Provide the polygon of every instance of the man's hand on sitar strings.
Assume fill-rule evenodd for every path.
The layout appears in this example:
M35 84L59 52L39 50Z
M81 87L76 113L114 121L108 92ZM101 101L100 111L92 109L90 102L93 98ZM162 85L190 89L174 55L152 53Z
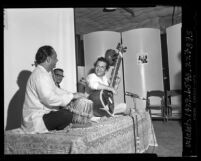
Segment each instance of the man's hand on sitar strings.
M114 88L110 87L112 89L110 90L113 94L117 94L117 92Z

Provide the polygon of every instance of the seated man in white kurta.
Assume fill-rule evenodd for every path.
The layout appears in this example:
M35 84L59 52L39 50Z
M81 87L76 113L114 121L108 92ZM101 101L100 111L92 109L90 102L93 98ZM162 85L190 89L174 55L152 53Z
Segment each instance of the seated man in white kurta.
M43 133L47 132L51 130L61 130L71 123L73 115L69 110L63 109L59 110L58 107L61 106L66 107L72 99L76 99L85 96L80 93L72 93L59 88L55 84L53 80L51 72L56 65L57 61L57 55L54 49L50 46L43 46L38 49L35 57L36 67L29 78L27 84L26 88L25 99L23 107L23 116L22 129L27 133L32 133L30 134L39 133Z

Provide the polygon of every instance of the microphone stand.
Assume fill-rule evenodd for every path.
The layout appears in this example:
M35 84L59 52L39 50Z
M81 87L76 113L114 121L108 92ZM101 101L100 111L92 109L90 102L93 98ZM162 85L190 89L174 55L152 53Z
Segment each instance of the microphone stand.
M147 100L144 98L139 96L139 95L129 92L125 92L125 95L130 96L132 99L133 97L134 108L132 108L131 107L129 116L132 118L133 122L133 130L134 134L135 148L135 153L139 153L140 151L139 147L140 145L140 140L138 132L138 121L137 116L136 103L136 99ZM136 127L135 125L136 123Z
M124 61L122 56L122 63L121 61L122 65L122 71L123 85L124 99L124 103L126 103L125 92L125 82L124 69ZM123 43L122 38L122 31L121 34L121 45Z
M138 99L147 100L143 98L138 96L139 95L128 92L125 92L125 82L124 69L124 65L123 56L122 58L122 69L123 85L124 99L124 103L126 103L126 99L125 96L127 95L133 98L134 106L134 108L131 108L129 114L129 115L132 119L133 121L133 125L134 139L135 145L134 143L135 149L135 153L139 153L140 151L139 146L140 142L138 132L138 121L136 111L136 103L135 99L138 98ZM122 43L122 32L121 34L121 45ZM136 121L136 125L135 127L135 123ZM127 49L127 47L124 48Z
M134 95L128 95L130 96L133 98L134 104L134 109L131 108L129 114L130 118L131 117L133 121L133 127L134 139L135 153L139 153L139 147L138 149L139 142L138 129L137 116L138 115L134 114L136 110L136 105L135 100L136 96L135 98ZM124 99L124 103L126 103L126 99L125 96L129 94L127 93L129 92L125 92L125 82L124 69L124 65L123 56L122 58L122 69L123 85ZM122 43L122 32L121 34L121 45ZM135 127L135 123L136 121L136 125Z

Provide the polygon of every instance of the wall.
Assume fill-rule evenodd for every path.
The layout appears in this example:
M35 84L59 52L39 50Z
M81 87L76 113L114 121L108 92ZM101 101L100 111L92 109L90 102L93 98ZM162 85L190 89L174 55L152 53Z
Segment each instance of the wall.
M137 94L142 97L146 98L146 92L149 90L163 90L162 57L161 53L161 49L160 30L158 29L146 28L136 29L127 31L122 33L122 38L123 46L127 47L127 51L123 54L124 68L125 91L131 92ZM121 33L109 31L100 31L98 32L94 32L84 35L84 42L85 64L85 75L89 71L96 59L100 56L104 56L106 50L112 48L110 49L115 49L121 37ZM116 104L124 102L124 98L123 79L121 80L120 87L118 90L118 95L114 99ZM137 99L136 104L137 108L144 110L146 105L146 101L144 101ZM138 59L139 56L147 55L147 63L140 63ZM129 107L133 106L133 101L130 97L126 97L126 103ZM122 79L122 68L120 68L119 74L120 73Z
M181 23L167 28L166 31L167 35L167 39L168 55L169 72L170 84L170 89L181 89Z
M140 96L146 98L147 91L154 90L163 90L162 57L161 53L161 49L160 30L152 28L142 28L140 29L136 29L127 31L122 33L122 38L124 43L128 48L124 58L125 80L125 90L139 95ZM140 110L144 110L146 106L146 101L138 99L136 99L136 107ZM133 101L130 97L126 97L126 102L128 106L134 106ZM144 63L141 58L143 58L143 57L147 59ZM159 101L156 100L152 102Z
M57 67L63 68L65 77L61 86L65 89L74 92L76 91L76 72L75 51L74 28L74 13L73 9L69 8L65 9L60 8L58 9L6 9L4 12L4 58L4 128L9 126L9 128L13 128L20 125L20 120L24 94L26 82L31 72L34 68L33 64L35 59L35 55L39 47L46 45L51 45L56 50L59 60L57 64Z
M169 73L170 85L170 90L178 89L182 89L182 84L181 75L182 71L181 66L181 29L182 25L181 23L170 27L166 29L167 37L168 56ZM182 101L181 96L176 96L178 97L173 97L172 96L171 101L173 104L177 104L181 107L181 103ZM180 114L181 112L181 108L179 110Z

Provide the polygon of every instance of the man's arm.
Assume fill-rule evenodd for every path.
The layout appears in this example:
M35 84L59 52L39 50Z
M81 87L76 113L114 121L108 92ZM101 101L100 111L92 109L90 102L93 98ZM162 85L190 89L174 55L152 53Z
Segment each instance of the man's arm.
M100 83L99 83L97 87L98 90L106 90L110 91L114 94L116 94L116 90L113 88Z
M110 87L109 86L102 83L100 83L99 79L101 78L98 78L95 74L91 74L90 76L89 74L86 80L87 80L88 87L94 90L107 90L113 92L115 94L116 94L116 90L115 92L114 88Z
M66 106L73 98L74 97L72 93L68 92L63 90L62 92L57 92L59 91L55 90L60 88L56 88L56 87L52 79L46 75L47 76L39 76L38 81L37 79L36 86L37 90L40 101L45 104L45 105L49 107L54 106Z

